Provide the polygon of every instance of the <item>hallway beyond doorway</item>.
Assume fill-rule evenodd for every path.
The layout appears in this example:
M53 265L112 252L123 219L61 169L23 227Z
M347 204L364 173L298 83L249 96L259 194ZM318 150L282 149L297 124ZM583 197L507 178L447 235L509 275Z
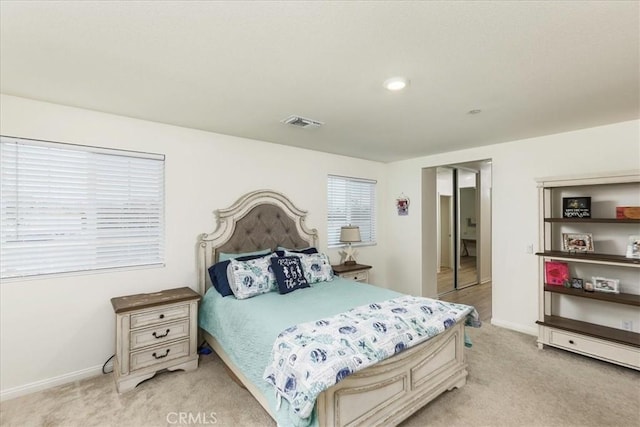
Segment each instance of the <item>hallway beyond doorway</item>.
M460 268L458 272L459 276L459 283L464 283L468 286L477 284L477 275L476 264L477 260L475 256L460 256ZM454 290L454 284L453 269L446 267L441 267L440 271L437 275L437 291L439 296ZM465 289L462 287L458 289Z
M481 320L484 322L489 322L492 316L492 284L490 281L485 283L468 287L463 289L452 291L439 296L439 300L469 305L474 306L478 312Z

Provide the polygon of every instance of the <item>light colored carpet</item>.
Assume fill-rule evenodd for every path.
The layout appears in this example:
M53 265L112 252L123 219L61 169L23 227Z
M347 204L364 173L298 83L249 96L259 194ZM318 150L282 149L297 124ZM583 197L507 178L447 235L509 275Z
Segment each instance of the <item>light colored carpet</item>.
M537 350L534 337L485 324L482 328L468 330L475 344L468 352L469 375L467 384L462 388L445 393L403 423L402 427L445 426L640 426L640 372L554 349ZM116 391L111 375L106 375L36 393L4 402L0 406L0 425L5 426L164 426L187 425L244 426L276 426L271 419L255 400L228 377L219 358L213 354L201 357L200 367L192 372L165 372L141 384L133 391L120 395Z

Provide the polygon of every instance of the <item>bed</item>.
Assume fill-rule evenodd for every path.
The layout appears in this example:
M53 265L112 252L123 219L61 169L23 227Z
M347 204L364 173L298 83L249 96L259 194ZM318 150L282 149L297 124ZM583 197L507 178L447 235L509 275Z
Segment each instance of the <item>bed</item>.
M245 300L236 300L232 297L224 298L212 288L207 269L217 261L221 253L245 253L268 248L302 248L318 246L318 232L305 224L306 212L298 208L283 194L269 190L260 190L246 194L230 207L217 211L217 229L212 233L203 233L199 239L199 291L203 296L200 314L200 324L203 337L225 363L234 378L246 388L278 424L299 426L311 424L320 426L397 425L442 393L465 384L467 375L465 357L464 322L457 322L442 333L393 356L348 376L318 395L312 417L303 420L291 415L287 409L288 402L284 399L280 402L271 385L260 379L268 360L268 350L255 351L257 347L269 345L278 332L309 315L304 307L312 305L321 313L337 310L344 311L356 305L393 298L401 294L390 290L371 286L336 277L332 281L313 288L314 293L297 291L287 294L286 313L274 313L273 304L280 296L276 291ZM251 316L264 321L257 321L268 329L247 328L243 327ZM336 292L344 293L345 307L330 299Z

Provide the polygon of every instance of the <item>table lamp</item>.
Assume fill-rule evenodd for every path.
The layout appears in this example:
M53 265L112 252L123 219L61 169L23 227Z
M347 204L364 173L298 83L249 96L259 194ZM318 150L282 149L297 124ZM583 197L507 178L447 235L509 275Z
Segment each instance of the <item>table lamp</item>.
M344 252L346 257L344 264L347 265L353 265L357 263L354 258L355 252L352 246L352 243L357 242L361 242L361 238L360 231L358 226L342 226L340 234L340 243L347 243L348 245Z

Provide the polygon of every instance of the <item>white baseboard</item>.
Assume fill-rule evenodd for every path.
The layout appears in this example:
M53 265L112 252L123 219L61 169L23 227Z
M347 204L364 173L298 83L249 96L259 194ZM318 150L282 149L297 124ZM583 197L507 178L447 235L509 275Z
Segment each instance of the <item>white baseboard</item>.
M98 376L103 374L102 370L103 366L101 365L96 366L77 371L51 378L34 382L27 384L2 390L0 392L0 401L4 401L43 390L92 377ZM111 360L105 367L106 372L112 371L113 366Z
M492 317L491 322L492 325L512 330L534 336L538 336L538 330L537 326L526 327L520 324L510 322L501 320Z

